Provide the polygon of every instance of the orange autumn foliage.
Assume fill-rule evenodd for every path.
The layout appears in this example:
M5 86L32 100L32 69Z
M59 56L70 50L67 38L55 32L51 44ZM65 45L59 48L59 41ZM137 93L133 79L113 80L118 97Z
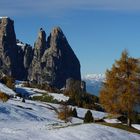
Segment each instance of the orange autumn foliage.
M8 95L2 92L0 92L0 99L3 103L4 102L8 101L9 97Z
M129 127L131 125L130 121L135 110L136 105L139 103L140 99L140 66L138 60L128 56L128 52L126 51L125 50L122 54L121 59L115 62L115 64L113 65L111 70L107 70L106 75L106 79L103 85L103 87L100 93L100 103L101 103L107 112L113 113L126 114L128 119L128 123Z

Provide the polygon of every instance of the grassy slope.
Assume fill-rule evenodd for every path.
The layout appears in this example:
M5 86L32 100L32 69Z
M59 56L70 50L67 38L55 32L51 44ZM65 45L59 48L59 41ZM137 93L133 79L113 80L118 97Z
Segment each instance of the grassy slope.
M119 124L112 124L104 122L99 122L101 123L97 123L99 124L108 126L120 129L125 130L131 132L140 134L140 130L138 130L132 127L128 127L127 125Z

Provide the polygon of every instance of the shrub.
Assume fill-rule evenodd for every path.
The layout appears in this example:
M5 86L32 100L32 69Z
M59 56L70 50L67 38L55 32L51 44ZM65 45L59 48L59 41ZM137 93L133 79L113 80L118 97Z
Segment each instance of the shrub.
M69 108L66 104L62 104L59 109L58 114L58 118L65 121L66 124L68 122L71 121L72 113L72 108Z
M18 93L16 93L16 96L22 98L22 94Z
M64 91L64 95L69 96L69 100L66 102L70 105L72 105L85 108L90 109L95 109L96 105L95 102L98 102L98 97L97 97L93 95L91 95L87 93L82 91L78 91L72 88L73 89L66 90Z
M136 124L140 124L140 114L135 112L134 111L132 118L132 123Z
M9 95L6 94L2 92L0 92L0 99L3 103L4 102L8 101L9 97L10 99Z
M26 82L22 85L25 87L31 87L30 83L28 82Z
M75 107L72 111L72 115L73 117L77 117L77 111Z
M25 99L23 97L22 102L25 103Z
M32 100L35 100L45 102L58 103L58 101L57 100L53 98L53 96L46 94L41 96L36 96L32 97Z
M15 87L15 79L10 76L5 76L1 79L2 80L0 81L8 87L12 89L16 88Z
M89 109L85 115L84 119L84 123L89 123L94 122L94 119L90 110Z
M36 88L40 89L45 90L52 93L60 93L60 90L46 83L40 84L39 84L32 82L26 82L25 84L24 82L24 87Z

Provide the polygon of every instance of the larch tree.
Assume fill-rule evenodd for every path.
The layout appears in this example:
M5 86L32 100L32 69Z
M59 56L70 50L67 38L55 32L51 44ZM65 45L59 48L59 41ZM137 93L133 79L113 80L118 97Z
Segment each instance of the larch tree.
M139 60L131 57L129 57L127 50L123 51L120 60L116 61L113 65L111 69L106 71L106 78L101 91L100 94L100 101L107 112L118 114L122 114L127 116L127 125L130 126L131 126L131 121L133 114L133 113L135 110L136 105L139 103L140 99L140 64Z
M58 113L58 118L65 121L65 123L70 122L72 118L71 119L72 115L72 108L68 107L67 103L65 102L63 102L60 107Z

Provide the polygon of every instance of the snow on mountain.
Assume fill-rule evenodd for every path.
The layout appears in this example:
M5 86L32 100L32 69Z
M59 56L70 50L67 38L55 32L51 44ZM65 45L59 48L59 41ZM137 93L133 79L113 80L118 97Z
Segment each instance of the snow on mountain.
M0 19L7 18L9 17L6 16L2 16L4 17L0 17Z
M102 85L102 83L105 79L105 74L88 74L84 76L83 77L82 79L86 82L87 92L89 92L90 93L98 96Z
M20 42L18 42L17 45L23 47L26 45Z
M9 95L15 95L16 93L11 89L4 85L5 84L0 83L0 91L5 93Z
M105 74L88 74L84 76L83 79L85 79L85 80L93 81L94 82L94 81L103 81L105 79ZM93 80L94 80L94 81Z

